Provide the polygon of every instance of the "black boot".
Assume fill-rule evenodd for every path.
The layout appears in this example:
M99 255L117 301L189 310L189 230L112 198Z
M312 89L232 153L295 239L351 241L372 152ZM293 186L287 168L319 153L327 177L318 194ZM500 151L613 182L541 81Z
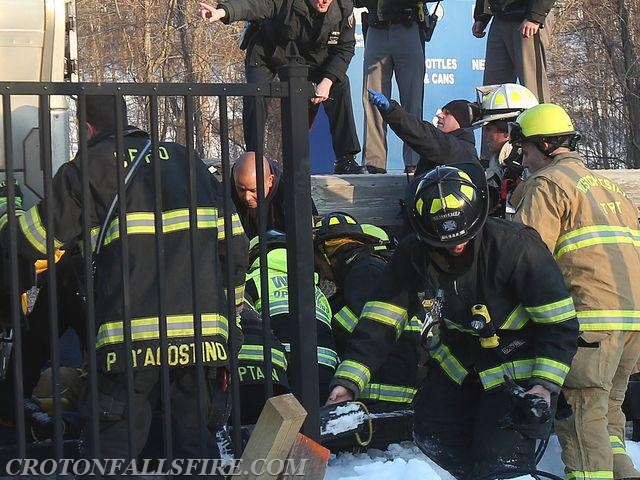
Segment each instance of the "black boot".
M338 175L343 174L362 174L365 172L365 168L357 163L353 154L347 154L338 158L334 163L333 173Z

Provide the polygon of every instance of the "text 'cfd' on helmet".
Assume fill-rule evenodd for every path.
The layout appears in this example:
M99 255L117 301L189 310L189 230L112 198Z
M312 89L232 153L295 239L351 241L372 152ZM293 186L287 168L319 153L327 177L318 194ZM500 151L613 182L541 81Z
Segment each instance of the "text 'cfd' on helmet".
M513 83L504 83L506 84L483 86L476 87L477 97L477 103L480 105L482 117L474 122L473 125L483 125L491 121L511 119L515 118L522 112L539 104L539 102L533 93L527 88L521 85Z
M339 238L349 238L360 241L367 244L380 244L384 241L371 230L366 231L356 220L353 216L342 212L332 212L326 214L317 221L314 226L314 243L317 245L332 239Z
M411 191L409 219L411 224L419 239L431 245L438 247L452 247L465 243L477 235L486 221L488 210L488 203L487 192L484 186L479 187L474 184L469 174L460 168L448 166L439 166L424 175L414 186Z
M540 104L525 111L518 116L515 122L509 122L509 129L510 141L514 144L518 145L526 141L535 143L554 139L556 137L564 137L578 141L579 135L574 128L573 122L565 110L561 106L554 104L546 103Z

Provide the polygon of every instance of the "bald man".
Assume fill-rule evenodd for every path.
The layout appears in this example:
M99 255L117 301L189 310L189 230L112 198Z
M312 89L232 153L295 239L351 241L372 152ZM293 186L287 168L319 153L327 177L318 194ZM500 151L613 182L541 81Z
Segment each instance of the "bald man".
M235 205L245 232L250 239L258 234L258 197L255 152L246 152L237 159L232 169L232 199ZM267 221L266 230L275 229L284 231L285 227L284 216L284 194L283 189L279 188L282 174L282 169L279 163L263 157L264 190L267 212Z

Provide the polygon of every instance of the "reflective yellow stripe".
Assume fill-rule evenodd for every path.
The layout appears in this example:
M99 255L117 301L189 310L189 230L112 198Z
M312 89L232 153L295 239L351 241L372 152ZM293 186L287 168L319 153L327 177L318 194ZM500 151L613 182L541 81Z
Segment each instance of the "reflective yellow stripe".
M250 361L262 363L264 362L264 349L263 345L249 344L243 344L238 356L238 360L243 361ZM287 371L288 364L284 352L273 348L271 350L271 360L273 364Z
M244 282L242 285L239 285L235 286L234 291L235 305L238 306L242 305L244 297L245 286Z
M40 218L37 206L34 206L19 217L19 227L24 235L32 246L41 253L46 254L46 231ZM54 248L61 248L64 243L54 238Z
M640 311L630 310L590 310L588 311L578 311L577 314L581 330L593 331L594 330L631 330L633 331L640 330Z
M460 386L468 374L468 372L450 351L447 346L442 344L430 353L432 358L433 358L438 362L440 366L451 379Z
M562 385L566 376L569 371L570 366L554 360L542 357L536 357L534 366L532 376L543 378L559 385Z
M334 377L347 379L356 384L360 392L370 380L370 372L367 366L357 361L350 360L346 360L341 362L336 371Z
M159 321L158 317L131 319L131 341L154 340L160 338ZM167 338L188 337L195 337L193 315L175 315L167 316ZM96 341L96 349L111 344L124 343L124 330L122 321L103 323L98 330ZM226 340L228 336L228 320L220 314L201 314L202 336L221 336Z
M414 316L409 320L403 331L408 332L420 332L422 328L422 322L418 317Z
M506 375L512 379L525 379L531 377L534 366L534 360L530 359L523 360L518 360L502 364L487 370L478 372L483 385L486 390L496 387L504 383L504 376Z
M522 305L518 305L508 316L505 322L498 328L506 330L518 330L524 327L529 320L529 316L526 311Z
M130 212L126 214L127 224L127 235L144 234L155 235L156 231L155 224L155 214L152 212ZM179 209L162 213L162 230L164 234L169 233L186 230L190 229L189 216L189 209ZM197 228L202 229L209 229L216 228L218 221L218 210L214 207L201 207L196 210L197 220ZM115 218L109 225L105 234L104 245L108 244L119 238L119 218ZM100 227L94 227L91 232L92 242L92 246L95 250L95 245L100 231Z
M559 323L571 319L576 315L572 298L570 297L544 305L532 307L524 307L534 322L548 324Z
M244 230L240 221L240 219L237 213L232 213L231 217L232 225L232 235L235 236L244 234ZM224 216L217 219L216 225L218 229L218 240L225 240L224 220ZM202 226L198 228L203 228Z
M368 383L359 395L359 399L364 399L377 400L398 403L411 403L416 392L416 388L398 386L394 385L374 383Z
M563 235L557 240L554 255L556 259L569 252L593 245L614 244L630 244L640 248L640 230L629 228L630 227L602 225L603 226L590 226L574 230Z
M613 454L625 454L626 456L626 449L624 443L619 437L615 436L610 436L610 441Z
M333 349L317 346L317 361L319 365L323 365L333 369L335 369L339 362L338 355Z
M352 333L355 329L357 325L359 319L351 310L348 306L345 306L337 312L333 317L336 323L349 333Z
M391 326L396 330L396 338L398 338L404 328L407 321L408 315L405 309L389 303L372 301L365 304L361 316L361 318L365 317L383 324Z
M565 480L572 480L576 479L579 480L602 479L613 479L613 471L571 471L565 474Z

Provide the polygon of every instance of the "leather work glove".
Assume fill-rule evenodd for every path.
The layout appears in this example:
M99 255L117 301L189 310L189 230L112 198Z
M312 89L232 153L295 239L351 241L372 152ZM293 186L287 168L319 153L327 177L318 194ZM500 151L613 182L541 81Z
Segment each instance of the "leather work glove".
M389 99L383 94L371 89L367 89L370 95L369 100L375 107L377 107L380 112L385 113L391 109L391 105Z
M526 389L518 385L510 378L505 375L505 388L511 398L511 410L499 421L501 428L507 428L516 430L524 436L533 439L542 439L546 438L550 431L552 425L551 408L549 404L542 398L536 395L526 393Z

